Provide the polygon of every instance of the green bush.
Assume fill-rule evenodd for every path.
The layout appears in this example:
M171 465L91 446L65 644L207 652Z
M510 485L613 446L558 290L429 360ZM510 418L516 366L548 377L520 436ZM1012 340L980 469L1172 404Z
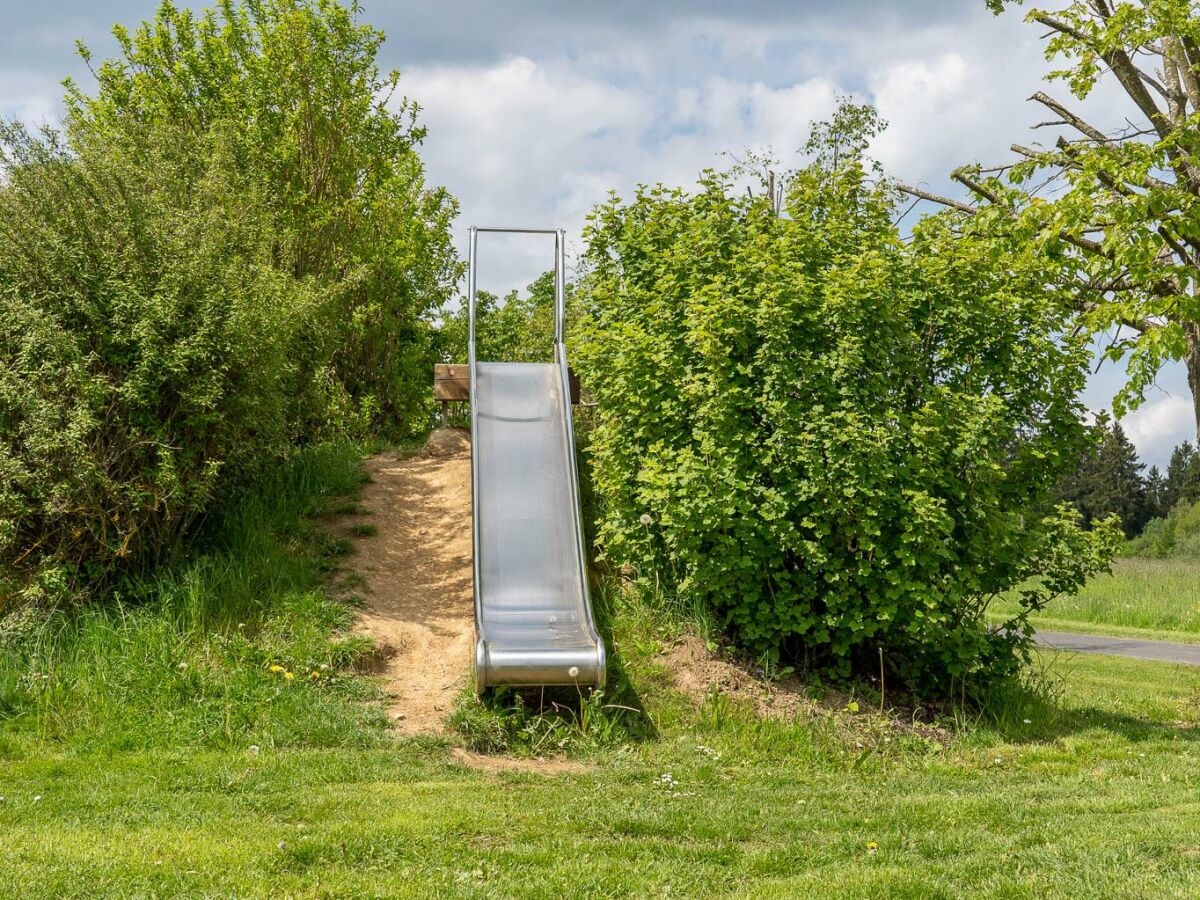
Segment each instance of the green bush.
M554 327L555 317L554 272L549 270L527 286L525 293L510 291L501 303L491 292L478 291L476 298L476 354L479 361L524 362L549 362L554 360ZM469 327L467 301L464 297L459 308L443 316L440 333L443 355L448 362L466 363Z
M68 81L68 131L73 147L92 145L142 164L147 179L174 169L188 184L203 182L213 153L224 152L231 167L255 187L274 230L266 246L273 268L321 287L323 307L296 349L304 385L318 403L308 414L320 424L328 405L405 436L427 425L430 415L430 317L448 299L461 270L448 229L458 207L444 189L427 187L418 147L425 135L415 104L398 94L399 73L380 74L376 60L384 34L358 21L358 4L348 8L333 0L218 0L217 10L198 15L164 0L155 18L132 33L115 28L121 55L95 68L99 90L91 97Z
M1087 349L1062 339L1065 304L1040 280L1036 257L996 259L985 248L958 239L942 216L925 221L906 242L893 222L894 197L861 156L875 123L871 111L845 105L832 125L813 134L813 164L790 176L781 215L766 196L747 196L743 172L703 174L698 192L643 187L629 204L614 198L591 216L579 368L600 409L590 447L595 489L604 506L597 535L606 558L651 589L672 590L711 609L751 651L845 674L878 672L880 666L920 690L946 691L953 679L1011 674L1026 649L1025 617L1056 594L1075 590L1110 558L1117 534L1111 521L1085 533L1074 512L1053 502L1053 488L1089 440L1077 396L1087 373ZM1020 585L1022 606L1005 631L987 630L983 615L992 597Z
M381 428L401 433L423 428L429 420L430 311L440 306L458 272L447 234L454 203L441 190L426 190L416 146L422 134L406 101L394 112L380 97L396 86L395 77L379 78L374 61L380 35L328 0L244 0L200 17L167 4L132 36L118 28L122 58L99 65L94 97L71 85L64 132L32 136L16 125L0 128L0 608L14 598L62 599L101 588L123 574L168 557L216 501L283 459L299 444Z
M1160 559L1173 558L1200 558L1200 502L1191 503L1181 502L1172 509L1166 517L1152 519L1146 526L1142 534L1126 543L1121 551L1124 556Z

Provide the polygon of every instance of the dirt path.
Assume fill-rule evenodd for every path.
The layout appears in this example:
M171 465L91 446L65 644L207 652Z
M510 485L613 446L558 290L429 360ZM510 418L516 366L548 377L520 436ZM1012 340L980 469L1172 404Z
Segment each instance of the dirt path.
M367 605L360 615L360 627L391 652L386 671L390 716L403 734L439 733L470 670L473 636L470 440L462 431L438 430L420 455L406 459L389 452L370 459L364 467L373 480L364 487L363 504L371 513L359 521L376 526L377 534L356 542L357 553L352 565L365 579Z

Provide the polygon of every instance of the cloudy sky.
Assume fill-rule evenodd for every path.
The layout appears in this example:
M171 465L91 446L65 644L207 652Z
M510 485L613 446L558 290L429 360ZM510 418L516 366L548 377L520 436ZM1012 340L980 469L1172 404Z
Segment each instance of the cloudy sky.
M404 92L420 104L429 133L425 153L431 179L448 186L461 202L460 240L468 224L514 224L567 227L575 247L586 213L611 190L626 194L637 182L689 184L702 167L726 164L725 154L770 148L786 162L803 142L810 122L828 116L840 94L871 100L891 125L872 150L891 173L941 192L956 193L945 174L962 161L1005 161L1009 143L1037 140L1029 127L1043 118L1027 100L1050 67L1043 57L1040 26L1025 25L1019 13L994 18L978 0L743 0L738 3L671 0L610 0L602 4L523 0L502 3L462 0L452 3L364 0L365 18L388 33L382 64L402 71ZM0 35L0 115L51 123L59 113L60 80L69 74L87 83L87 72L74 56L74 40L83 38L99 56L112 51L111 24L131 24L152 14L156 0L53 0L40 4L0 0L6 29ZM1175 443L1194 436L1189 393L1180 367L1170 369L1145 405L1124 422L1145 461L1162 465ZM550 247L531 239L496 237L481 246L480 286L501 290L530 280L550 262ZM1085 399L1095 409L1106 407L1121 378L1121 369L1107 364L1095 376ZM1126 110L1116 93L1102 91L1090 101L1093 117L1118 123Z

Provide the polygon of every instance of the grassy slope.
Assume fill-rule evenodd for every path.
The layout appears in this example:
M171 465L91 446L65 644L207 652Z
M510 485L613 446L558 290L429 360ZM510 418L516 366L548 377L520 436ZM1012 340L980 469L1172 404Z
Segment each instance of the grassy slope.
M442 741L397 741L384 733L369 681L349 676L289 683L266 667L274 659L296 670L325 658L340 666L356 651L335 633L349 614L318 588L334 548L295 524L295 516L328 502L322 490L293 485L256 513L264 541L237 539L161 586L159 602L120 616L96 616L42 652L55 690L22 686L17 672L29 644L5 652L8 714L0 739L0 896L659 896L671 892L708 896L905 896L1196 895L1200 890L1200 799L1195 720L1200 671L1109 658L1055 657L1049 682L1065 692L1057 702L1031 698L1003 706L1000 725L973 725L953 743L883 729L872 715L832 715L792 725L757 721L719 699L696 707L671 691L657 655L664 622L628 601L613 601L614 658L630 685L618 698L645 706L658 733L642 740L589 740L591 771L550 778L527 774L486 774L454 766ZM305 477L341 491L353 489L351 458L328 459Z
M1115 560L1112 574L1095 577L1077 596L1059 598L1051 603L1043 613L1033 619L1035 625L1047 630L1064 630L1195 642L1200 640L1200 560L1176 559L1159 560L1129 558ZM1001 598L990 611L998 616L1015 607Z
M307 517L359 489L358 451L352 447L310 449L288 469L265 481L260 492L215 521L186 564L127 587L127 603L90 606L67 616L18 615L0 621L0 753L19 754L27 748L111 751L128 749L340 745L376 741L373 726L383 718L360 701L376 693L369 684L348 675L348 667L371 650L368 642L347 632L354 615L349 605L326 597L323 584L351 543L333 539Z

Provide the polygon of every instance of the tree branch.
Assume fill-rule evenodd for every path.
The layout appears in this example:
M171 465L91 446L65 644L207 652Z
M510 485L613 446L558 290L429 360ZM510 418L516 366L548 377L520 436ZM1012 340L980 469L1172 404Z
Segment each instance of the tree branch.
M897 188L902 192L917 198L926 200L973 215L978 212L977 208L957 200L928 192L918 188L901 183L897 183Z
M1068 124L1094 141L1101 143L1108 143L1108 137L1101 131L1073 113L1059 102L1043 92L1037 91L1029 99L1045 106L1057 114Z
M960 168L951 173L952 178L964 185L977 194L983 197L993 204L998 206L1003 205L998 195L967 175L965 169Z
M1160 137L1166 139L1170 130L1169 120L1159 108L1143 82L1143 78L1147 77L1132 61L1123 48L1107 49L1100 47L1092 36L1066 22L1049 15L1034 15L1033 20L1073 38L1102 57L1132 100L1155 127ZM1106 20L1112 15L1103 0L1093 0L1093 6L1101 17Z
M1176 37L1171 42L1171 49L1177 57L1176 64L1185 91L1194 110L1200 110L1200 81L1196 74L1196 67L1200 60L1200 54L1196 54L1194 41L1186 37Z
M1046 14L1041 14L1033 17L1032 20L1044 25L1057 32L1071 36L1080 42L1090 46L1091 40L1087 34L1075 27L1061 20Z

